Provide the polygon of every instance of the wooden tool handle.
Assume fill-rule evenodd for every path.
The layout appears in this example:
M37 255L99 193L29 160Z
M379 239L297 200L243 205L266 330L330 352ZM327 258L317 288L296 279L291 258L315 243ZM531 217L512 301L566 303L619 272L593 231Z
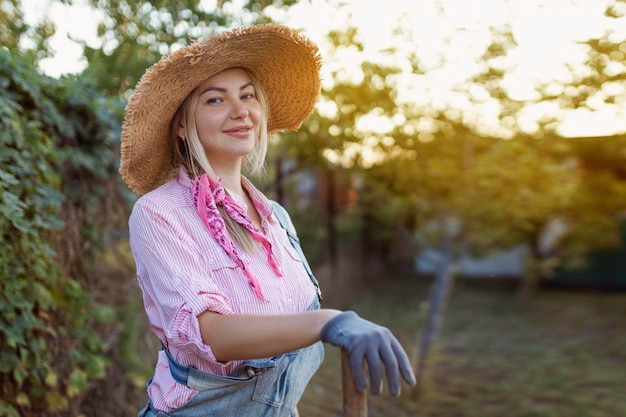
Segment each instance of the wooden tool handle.
M356 388L355 383L350 364L349 355L345 349L341 349L342 380L343 400L343 417L367 417L367 391L358 392Z

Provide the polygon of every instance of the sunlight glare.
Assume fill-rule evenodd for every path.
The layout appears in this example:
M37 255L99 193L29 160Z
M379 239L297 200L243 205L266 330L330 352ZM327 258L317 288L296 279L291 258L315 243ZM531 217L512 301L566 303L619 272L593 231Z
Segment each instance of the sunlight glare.
M479 106L472 110L471 118L482 118L483 131L495 132L502 129L492 129L495 114L483 90L472 89L472 100L457 91L467 80L484 69L480 56L491 39L490 28L509 28L517 45L507 57L492 63L507 72L504 84L513 100L525 101L538 99L537 83L547 84L550 91L558 91L560 83L569 83L584 76L585 70L582 64L587 58L586 51L578 42L612 32L610 40L617 43L626 39L626 18L608 19L603 12L610 0L486 0L479 2L460 0L427 0L411 2L404 0L386 0L383 7L364 7L362 0L311 0L295 4L287 10L267 9L276 21L296 27L318 44L324 60L322 74L323 88L332 88L339 79L359 84L363 78L360 68L361 61L379 62L402 69L402 73L394 77L398 83L398 103L432 108L438 110L452 107L464 111L477 102ZM88 8L86 0L75 0L71 6L48 0L30 0L22 2L27 22L32 23L47 17L58 24L57 32L49 42L56 55L41 61L42 71L51 76L80 72L87 66L78 42L83 41L92 47L99 47L105 40L97 38L96 27L104 18L104 13ZM617 98L614 108L602 104L599 95L595 112L574 112L562 117L562 130L571 134L589 135L594 133L626 132L625 100L608 92L604 93ZM358 37L364 48L362 55L355 47L342 48L334 53L326 36L330 30L341 30L351 26L358 28ZM388 132L393 122L364 117L357 127L380 133ZM330 103L320 102L318 109L322 115L337 115L337 108ZM420 69L426 73L413 73L408 58L409 54L417 55ZM617 60L608 69L611 74L623 74L625 65ZM218 3L214 0L201 0L202 9L210 9ZM533 116L543 116L524 114L524 125L531 128ZM565 89L562 94L571 94L571 89ZM626 56L626 50L615 52Z

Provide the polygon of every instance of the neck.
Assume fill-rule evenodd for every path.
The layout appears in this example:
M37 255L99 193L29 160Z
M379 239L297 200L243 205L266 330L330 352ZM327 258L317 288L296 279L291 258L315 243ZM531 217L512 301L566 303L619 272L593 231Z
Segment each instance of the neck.
M216 173L222 180L223 186L228 190L237 194L242 195L243 193L243 189L241 181L241 173L230 174L226 174L218 172Z
M223 165L212 164L215 174L221 178L224 187L232 192L240 194L244 193L243 192L241 181L241 165L239 164L232 165L232 164L227 165L221 164Z

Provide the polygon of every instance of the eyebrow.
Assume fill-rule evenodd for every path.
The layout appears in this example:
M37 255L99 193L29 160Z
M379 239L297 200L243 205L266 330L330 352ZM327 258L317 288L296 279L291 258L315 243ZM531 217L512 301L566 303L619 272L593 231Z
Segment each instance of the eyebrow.
M214 86L209 86L201 92L200 93L199 95L202 95L208 92L212 91L216 91L224 93L227 91L225 88ZM241 86L239 90L241 91L251 86L253 86L252 82L249 82Z

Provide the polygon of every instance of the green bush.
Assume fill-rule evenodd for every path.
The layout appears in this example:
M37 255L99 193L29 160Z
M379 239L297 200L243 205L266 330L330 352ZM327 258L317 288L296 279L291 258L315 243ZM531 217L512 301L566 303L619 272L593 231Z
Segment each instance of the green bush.
M59 415L76 407L91 381L104 376L107 364L105 343L97 331L97 324L111 319L107 308L91 300L85 289L90 270L85 269L103 237L96 213L107 197L106 191L116 170L116 149L114 145L117 135L118 118L109 103L86 84L74 78L53 79L39 74L25 58L0 49L0 161L0 271L2 282L0 297L0 385L3 391L0 403L0 416ZM79 254L67 248L81 247Z

